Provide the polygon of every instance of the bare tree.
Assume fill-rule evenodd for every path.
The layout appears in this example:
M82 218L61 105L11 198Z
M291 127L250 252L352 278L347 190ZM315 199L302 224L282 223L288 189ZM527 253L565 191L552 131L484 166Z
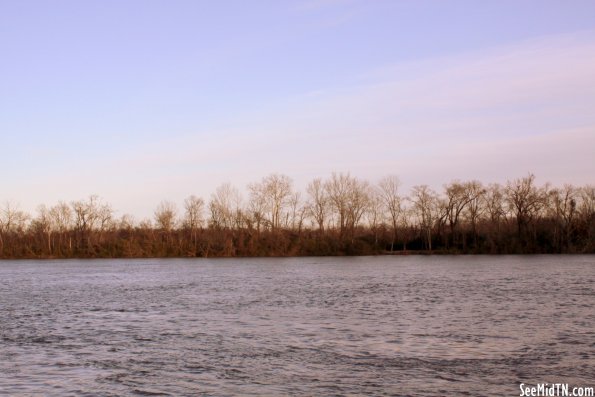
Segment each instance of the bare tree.
M390 217L392 231L391 250L392 252L394 249L394 245L397 239L397 227L401 213L401 198L399 195L399 190L400 182L397 176L393 175L389 175L381 179L378 184L379 190L379 195L386 210Z
M148 218L144 218L139 222L138 227L141 230L145 231L152 230L154 226L153 225L152 221Z
M347 230L353 241L355 231L369 203L369 198L368 193L370 186L368 182L351 176L349 173L344 174L333 173L330 179L324 185L327 198L328 196L329 207L335 211L340 237L345 237Z
M487 192L481 183L481 182L475 180L465 183L466 196L468 200L466 211L467 216L471 225L471 229L475 247L477 247L477 242L478 238L477 227L478 220L485 209L483 206L483 195Z
M59 202L50 209L49 214L52 219L52 222L55 226L58 233L59 238L58 247L62 247L64 238L67 233L73 226L73 213L69 205L64 202ZM69 235L68 242L68 248L69 252L72 252L72 239Z
M53 222L56 226L58 231L62 233L68 231L72 226L73 219L73 215L71 209L65 202L60 202L54 206L50 210L50 215L53 219Z
M348 193L347 209L346 214L347 214L346 223L351 235L352 243L355 236L354 234L362 217L368 208L370 201L370 197L369 193L370 189L370 185L367 181L353 178Z
M384 220L383 213L384 206L383 199L381 194L381 190L373 186L371 186L368 195L368 204L366 213L366 217L368 225L374 236L374 246L377 247L378 245L378 238L379 230ZM391 252L392 250L392 242L391 244Z
M167 201L162 201L157 207L154 214L155 221L157 228L158 228L168 233L172 231L176 227L177 219L177 208L174 202Z
M25 230L26 224L29 219L29 215L20 210L18 205L16 205L10 202L6 202L4 206L0 211L0 254L3 254L5 240L7 236L22 234Z
M471 200L467 192L465 184L459 181L454 181L445 186L445 194L446 198L443 203L444 213L446 219L447 219L450 229L451 241L453 245L458 243L457 232L458 232L457 227L459 222L459 218L464 209Z
M292 181L287 175L272 174L262 179L261 183L254 183L249 185L251 200L256 202L263 203L265 208L268 222L273 230L279 229L284 209L289 203L292 193Z
M490 220L491 224L499 224L501 219L506 216L506 212L504 206L504 195L502 186L498 184L490 184L486 190L486 192L483 197L484 202L484 206L486 210Z
M102 241L104 237L104 232L105 232L115 226L113 218L113 211L112 206L106 203L100 203L97 207L96 212L97 210L97 226L99 234L99 240Z
M580 189L581 204L580 209L583 214L586 218L592 218L595 214L595 185L586 185Z
M254 224L258 233L260 232L262 227L271 226L268 222L266 217L267 213L267 206L266 197L258 190L253 190L251 192L247 210L249 222L251 228Z
M490 184L486 189L485 193L482 197L483 201L483 206L487 215L489 222L488 221L489 229L487 235L488 240L491 245L491 251L496 252L500 243L502 230L501 229L502 221L506 215L503 187L499 184Z
M131 231L134 229L136 222L134 216L130 214L123 214L119 219L117 227L121 230Z
M99 230L101 239L101 234L107 227L112 218L113 212L110 205L104 202L96 195L92 195L86 200L72 201L71 205L73 212L75 229L77 233L79 246L84 246L89 250L93 247L92 240L92 235L94 230Z
M184 204L185 213L184 216L184 225L191 230L196 230L203 226L204 221L203 216L204 208L205 204L203 199L192 195L185 199Z
M553 231L555 243L559 252L564 248L568 249L571 241L571 229L577 210L577 206L578 190L571 185L567 184L562 188L557 188L551 189L548 193L548 208L550 215L554 221L554 229Z
M586 248L592 251L595 250L595 185L586 185L580 189L580 198L579 211L581 222L584 225L586 242Z
M361 254L402 243L405 251L409 244L428 251L457 247L464 252L507 253L570 252L595 252L595 187L591 185L585 187L536 185L533 175L508 182L504 188L496 183L485 187L478 181L460 182L456 180L446 185L444 193L439 195L426 185L413 187L409 198L399 197L399 183L396 176L387 176L373 186L367 181L341 173L334 173L328 180L315 179L307 185L306 200L294 189L290 178L277 174L272 174L249 186L250 198L245 207L237 189L228 184L217 187L207 207L210 214L208 229L202 231L205 202L196 196L190 196L184 202L180 222L175 204L165 201L160 204L151 219L136 224L130 216L115 217L113 208L95 195L68 204L61 202L51 207L39 206L33 218L10 203L0 206L0 258L30 257L154 256L225 256L242 255ZM314 232L302 233L303 222L307 217ZM256 227L270 230L264 233L254 233ZM475 242L474 249L468 249L469 241Z
M352 191L353 179L348 172L347 174L339 173L341 174L333 173L330 179L325 184L325 189L330 205L334 210L337 216L340 235L343 236L347 225L347 215L349 204L350 191Z
M184 206L185 210L184 221L184 226L189 230L190 230L194 251L196 251L197 245L197 237L198 229L202 227L203 225L204 199L192 195L185 199Z
M212 195L209 205L210 217L210 222L213 227L224 228L232 229L234 225L240 227L242 215L241 206L242 199L238 190L229 183L224 184L219 186Z
M318 229L320 233L324 232L324 227L329 201L322 181L319 177L308 184L307 191L309 198L307 205L308 214L312 217L318 226Z
M113 224L113 217L114 213L113 209L110 204L104 203L98 207L98 217L97 215L98 222L98 228L100 231L104 231L110 228Z
M306 207L302 201L300 192L293 192L289 199L289 212L287 216L288 220L286 223L286 227L290 228L292 230L296 230L301 233L302 228L304 219L306 215Z
M91 195L86 201L84 200L75 201L71 203L72 209L73 209L75 226L77 230L82 233L86 233L94 228L98 217L97 207L98 208L99 197L95 195Z
M54 224L52 219L50 210L43 204L37 207L38 216L33 220L32 226L47 237L47 247L48 255L52 255L52 234L56 228Z
M19 206L14 204L10 202L6 202L4 206L0 211L0 231L7 233L16 233L24 231L26 224L30 217L24 212L19 209Z
M432 229L438 217L439 208L438 203L438 198L436 193L426 185L422 185L413 187L410 199L412 202L413 209L418 217L422 234L425 238L428 250L432 252Z
M583 217L587 219L592 219L595 215L595 185L588 185L581 188L580 191L581 204L579 208L581 212Z
M403 238L403 251L407 251L407 243L414 234L415 236L415 230L414 219L416 216L414 208L406 206L408 199L404 197L402 200L401 212L401 216L399 218L399 222L398 226L402 232Z
M505 189L505 199L516 218L518 238L522 243L524 240L523 231L539 212L543 206L545 197L544 190L536 187L534 183L535 177L532 173L526 177L507 182Z

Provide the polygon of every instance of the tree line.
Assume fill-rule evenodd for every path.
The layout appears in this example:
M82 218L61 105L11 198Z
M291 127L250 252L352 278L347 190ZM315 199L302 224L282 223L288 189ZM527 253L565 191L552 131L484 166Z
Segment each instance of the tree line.
M130 215L117 216L112 206L97 196L67 203L60 202L52 206L40 205L33 216L8 202L0 209L0 258L163 257L275 256L434 253L520 254L525 253L595 253L595 186L538 186L532 174L500 184L485 185L478 181L451 181L438 193L426 185L415 186L405 195L396 176L387 176L375 183L344 173L333 173L328 179L313 179L303 192L296 190L290 177L279 174L271 174L247 186L245 198L231 183L221 184L207 200L193 195L185 199L182 208L170 201L163 201L155 209L153 218L138 222Z

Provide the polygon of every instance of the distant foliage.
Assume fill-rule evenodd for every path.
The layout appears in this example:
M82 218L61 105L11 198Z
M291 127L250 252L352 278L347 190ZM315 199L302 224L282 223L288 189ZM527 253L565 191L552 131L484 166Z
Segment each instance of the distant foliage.
M41 205L34 217L21 210L13 203L5 203L0 209L0 258L151 257L291 256L308 255L350 255L428 253L520 254L525 253L595 253L595 187L591 185L554 187L549 185L538 186L533 175L508 181L505 185L491 184L486 186L478 181L455 181L445 184L441 194L424 185L416 186L406 195L401 194L399 179L393 175L381 179L377 184L343 173L335 173L327 180L317 178L308 184L303 194L295 190L291 178L274 173L247 187L248 197L244 198L237 188L229 184L220 185L207 201L193 195L184 200L182 212L173 202L163 201L156 207L153 218L138 222L130 215L115 217L113 207L96 196L68 203L61 202L51 207Z

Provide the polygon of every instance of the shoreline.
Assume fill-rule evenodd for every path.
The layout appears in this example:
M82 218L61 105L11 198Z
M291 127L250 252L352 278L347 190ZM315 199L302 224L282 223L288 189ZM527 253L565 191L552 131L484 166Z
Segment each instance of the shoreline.
M595 253L499 253L495 254L487 253L463 253L441 252L436 251L432 252L416 251L398 251L385 253L353 255L290 255L282 256L278 255L260 256L158 256L96 256L92 257L88 256L58 257L28 257L0 258L0 263L7 261L48 261L71 260L115 260L119 259L126 260L128 259L133 260L184 259L269 259L277 258L280 259L305 258L353 258L394 256L399 257L415 256L419 257L436 256L453 257L453 256L476 257L523 257L546 256L550 257L557 256L594 256Z

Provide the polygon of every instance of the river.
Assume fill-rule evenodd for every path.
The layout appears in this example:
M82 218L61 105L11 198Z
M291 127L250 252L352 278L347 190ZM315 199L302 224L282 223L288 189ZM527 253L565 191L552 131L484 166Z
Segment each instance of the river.
M592 386L595 379L595 256L407 256L304 258L0 261L0 392L10 395L103 396L140 395L203 396L300 396L389 395L393 396L496 395L519 395L519 383L561 382L579 386Z

